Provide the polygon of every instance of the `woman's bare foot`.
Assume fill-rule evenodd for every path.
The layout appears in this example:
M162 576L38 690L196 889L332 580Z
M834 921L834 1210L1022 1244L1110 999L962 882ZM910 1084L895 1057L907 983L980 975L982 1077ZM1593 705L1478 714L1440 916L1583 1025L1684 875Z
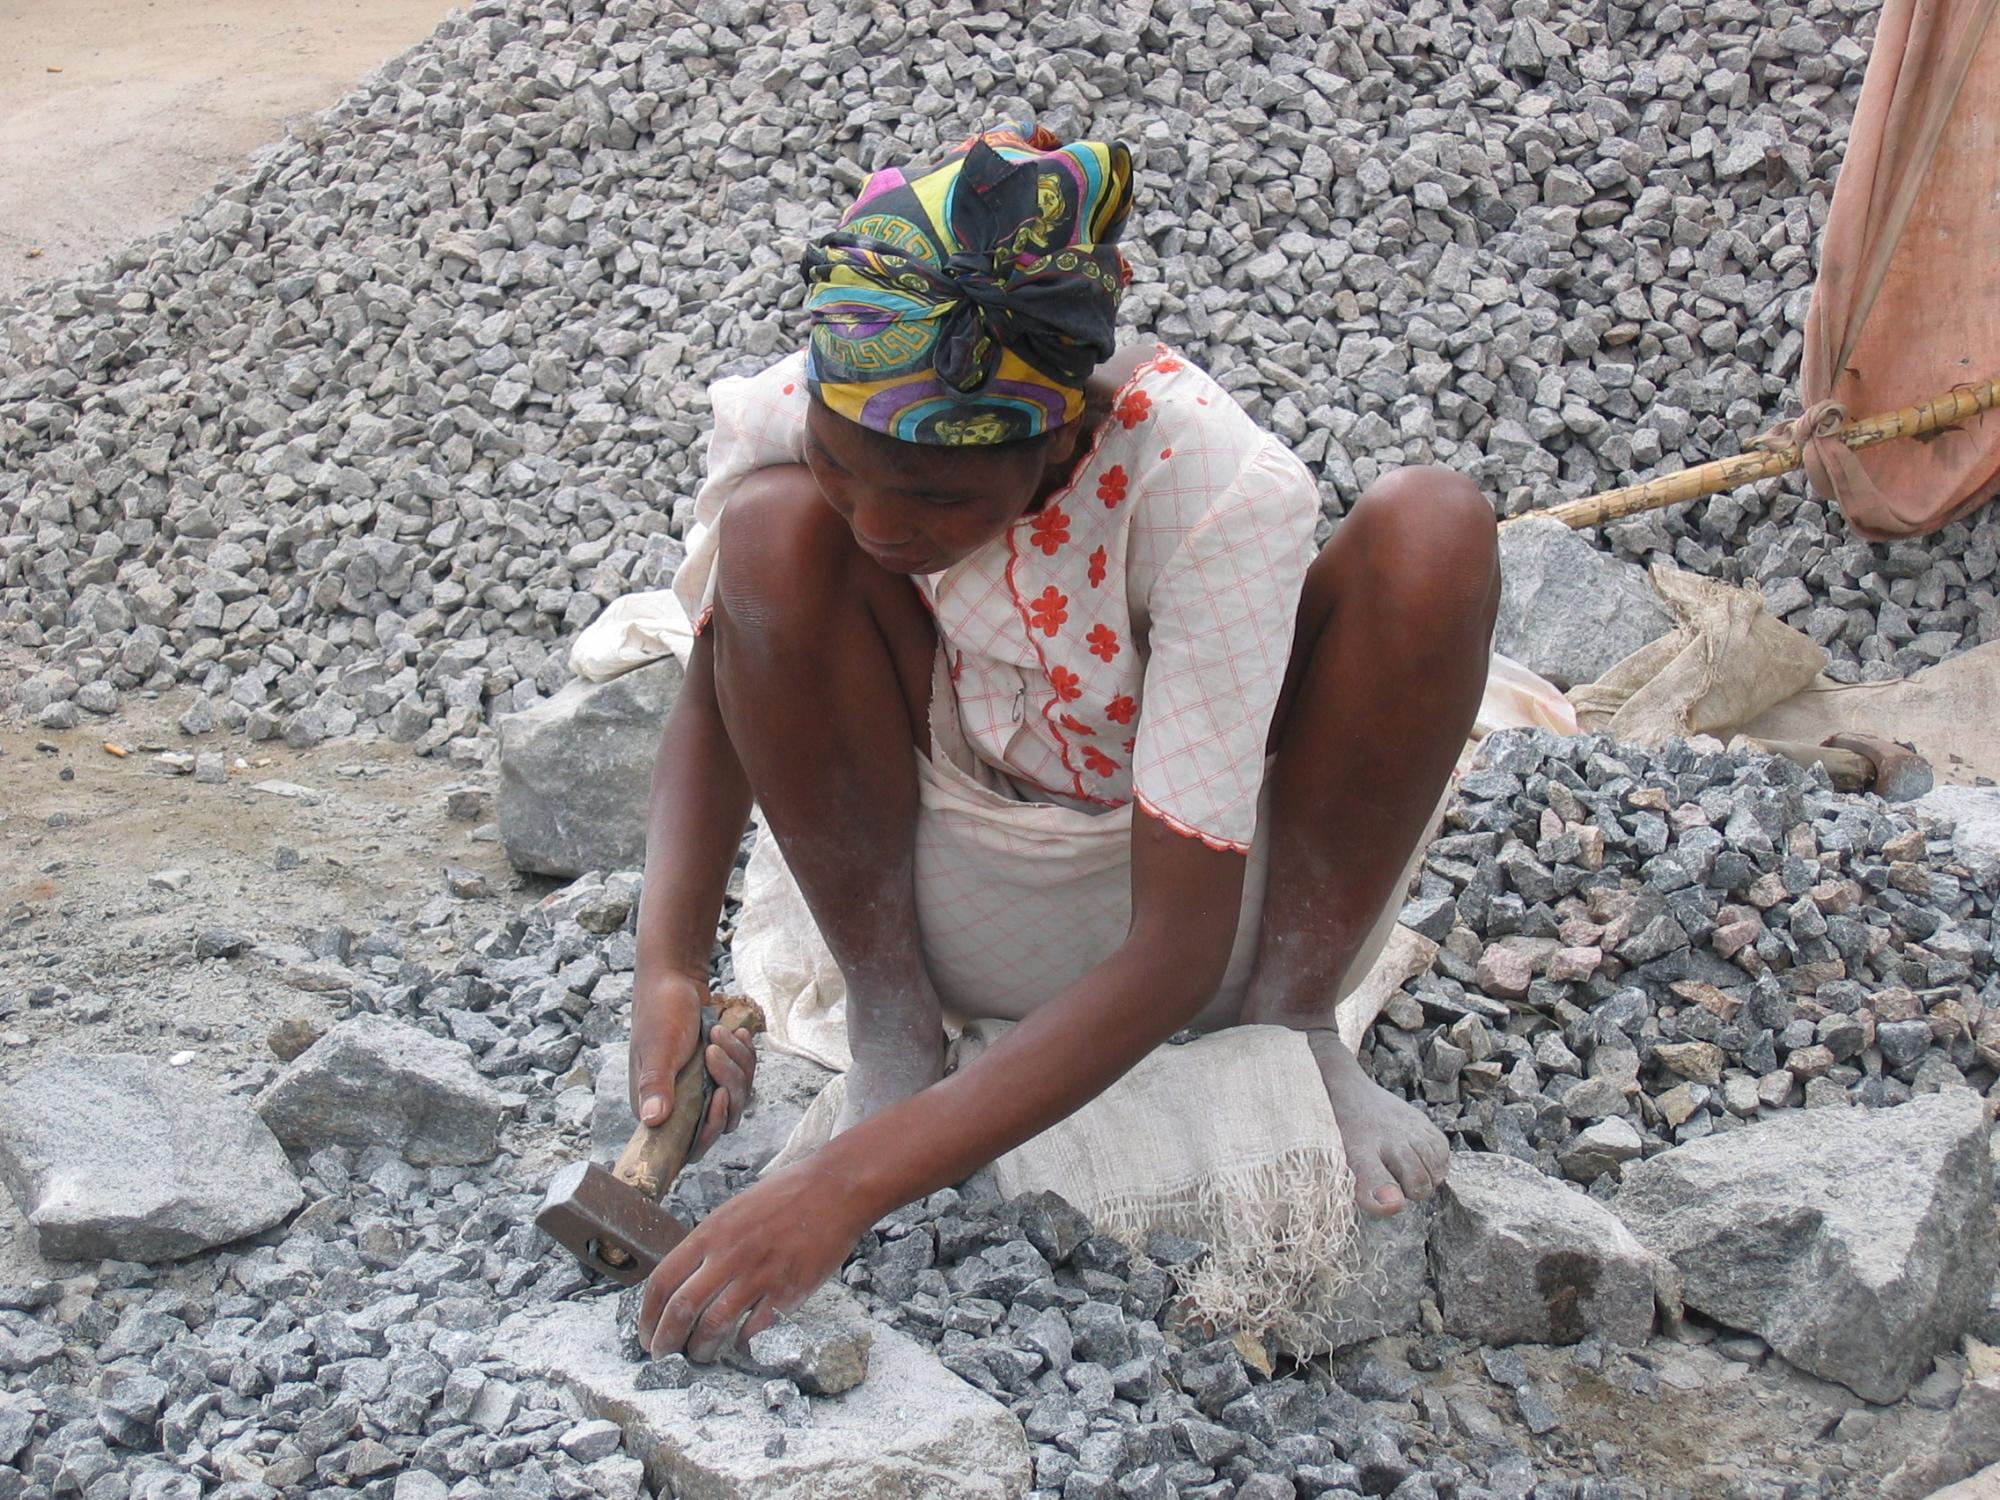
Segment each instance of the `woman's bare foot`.
M849 1034L851 1062L846 1078L845 1100L835 1127L836 1134L937 1082L942 1077L945 1040L936 998L894 1006L864 1005L857 1010L850 994Z
M1388 1093L1368 1077L1354 1056L1332 1031L1314 1030L1308 1036L1340 1128L1344 1150L1355 1178L1357 1202L1363 1212L1381 1218L1400 1212L1407 1200L1427 1200L1444 1181L1451 1157L1447 1141L1420 1110Z

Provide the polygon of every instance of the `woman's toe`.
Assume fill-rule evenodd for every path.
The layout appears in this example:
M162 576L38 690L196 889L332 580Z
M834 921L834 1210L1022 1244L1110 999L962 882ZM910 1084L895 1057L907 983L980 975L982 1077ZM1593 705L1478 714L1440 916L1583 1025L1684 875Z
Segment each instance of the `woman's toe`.
M1439 1131L1426 1139L1421 1150L1421 1155L1435 1187L1443 1186L1449 1173L1451 1154L1449 1142Z
M1357 1202L1362 1211L1372 1216L1384 1218L1392 1216L1405 1206L1405 1195L1387 1165L1371 1153L1358 1160L1351 1158L1350 1163L1354 1170Z
M1431 1197L1435 1187L1434 1179L1421 1151L1412 1145L1391 1148L1384 1153L1387 1164L1404 1194L1411 1200L1424 1201Z

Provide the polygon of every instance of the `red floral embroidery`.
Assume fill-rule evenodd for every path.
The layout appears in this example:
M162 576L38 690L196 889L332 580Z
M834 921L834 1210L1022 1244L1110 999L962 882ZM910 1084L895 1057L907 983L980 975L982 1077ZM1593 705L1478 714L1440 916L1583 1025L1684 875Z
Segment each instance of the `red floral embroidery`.
M1100 478L1097 488L1097 496L1109 508L1113 508L1126 497L1128 477L1121 465L1115 465Z
M1108 626L1101 623L1092 628L1086 638L1092 653L1107 663L1114 659L1121 648L1116 632Z
M1151 402L1148 394L1142 389L1132 389L1121 396L1113 413L1127 431L1131 430L1149 415Z
M1165 373L1175 372L1183 368L1183 363L1174 356L1164 353L1157 356L1153 363L1156 370Z
M783 394L789 396L793 394L796 388L794 383L786 383L783 388Z
M1115 762L1093 745L1084 747L1082 754L1086 766L1098 776L1109 777L1115 774L1118 768Z
M1049 680L1059 700L1063 702L1073 702L1081 696L1080 680L1076 674L1061 666L1056 666L1049 671Z
M1123 749L1129 754L1133 752L1136 744L1136 739L1132 738L1122 742Z
M1162 450L1160 456L1163 461L1171 458L1173 454L1173 450L1170 446Z
M1054 556L1061 546L1070 539L1069 520L1059 507L1052 505L1033 518L1032 529L1032 543L1048 556Z
M1088 578L1089 585L1094 588L1101 586L1106 575L1107 552L1105 548L1099 547L1090 555Z
M1030 621L1032 627L1040 630L1047 636L1053 637L1068 618L1067 606L1069 599L1053 585L1049 585L1029 607Z
M1082 736L1093 736L1096 730L1073 715L1065 713L1059 716L1059 721L1063 727L1072 733Z
M1128 695L1121 694L1112 699L1105 709L1106 718L1121 725L1129 724L1136 714L1137 706L1135 700Z

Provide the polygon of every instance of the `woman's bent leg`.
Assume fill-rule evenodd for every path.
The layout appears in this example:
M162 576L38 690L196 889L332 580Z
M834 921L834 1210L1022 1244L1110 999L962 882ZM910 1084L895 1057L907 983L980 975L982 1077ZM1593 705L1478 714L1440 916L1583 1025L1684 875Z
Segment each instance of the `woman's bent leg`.
M860 551L805 469L786 467L754 475L725 511L713 619L718 702L726 728L777 843L846 982L851 1066L842 1128L934 1082L941 1072L943 1037L938 998L923 965L915 912L913 864L918 797L914 754L928 748L928 705L936 643L929 615L910 580L882 570Z
M1423 1113L1377 1087L1331 1030L1338 987L1404 875L1474 721L1486 676L1499 588L1494 511L1469 481L1444 469L1403 469L1385 476L1366 492L1310 569L1285 687L1274 722L1269 885L1242 1020L1309 1028L1365 1211L1384 1215L1434 1191L1448 1164L1448 1144Z

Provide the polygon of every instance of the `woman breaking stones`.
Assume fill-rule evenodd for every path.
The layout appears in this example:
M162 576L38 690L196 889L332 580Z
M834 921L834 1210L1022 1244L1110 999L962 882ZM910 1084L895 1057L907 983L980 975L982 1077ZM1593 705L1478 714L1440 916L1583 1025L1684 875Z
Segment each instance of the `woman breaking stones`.
M694 547L675 584L701 632L655 764L635 999L633 1091L641 1119L663 1119L674 1073L695 1047L720 900L754 796L845 980L851 1065L840 1128L826 1146L719 1207L653 1274L639 1316L651 1349L705 1359L806 1297L883 1214L965 1176L1079 1108L1176 1031L1266 1023L1305 1031L1318 1061L1365 1212L1386 1215L1433 1192L1447 1170L1447 1143L1420 1112L1376 1087L1332 1031L1335 1002L1378 952L1482 693L1498 589L1494 512L1469 481L1441 469L1399 469L1368 488L1315 558L1316 487L1306 468L1197 366L1162 345L1117 349L1113 318L1128 271L1116 247L1131 201L1126 149L996 130L927 170L882 170L808 260L810 347L760 375L716 387L714 436ZM702 1144L740 1117L755 1059L746 1038L715 1030L704 1055L718 1086ZM966 1067L943 1077L944 1013L1020 1022Z

